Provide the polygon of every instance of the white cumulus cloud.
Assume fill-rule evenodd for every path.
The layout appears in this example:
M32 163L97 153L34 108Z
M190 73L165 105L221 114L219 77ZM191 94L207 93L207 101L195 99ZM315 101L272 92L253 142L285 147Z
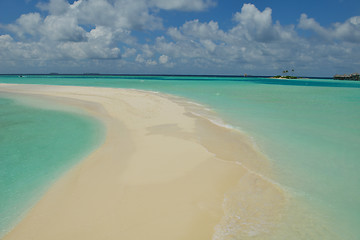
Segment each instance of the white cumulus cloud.
M168 62L169 58L167 55L161 55L159 58L159 63L164 64L166 64Z
M51 0L47 3L41 2L38 4L38 7L44 11L49 11L51 15L60 15L66 13L70 6L70 4L65 0Z
M360 41L360 16L355 16L350 18L343 23L334 23L331 27L327 28L323 27L313 18L309 18L306 14L302 14L299 23L299 27L306 30L310 30L314 32L319 36L325 39L329 40L334 39L338 39L343 40L348 42L359 43Z
M192 11L201 11L214 6L216 5L214 1L212 0L150 0L150 3L162 9L169 10L173 10Z
M46 17L41 28L41 31L44 36L50 39L57 41L66 41L75 42L86 41L86 32L83 28L78 25L77 19L71 16L59 16L51 15Z
M17 35L21 37L25 37L27 33L28 34L35 36L40 33L39 32L39 28L41 27L42 21L41 17L39 13L31 13L27 14L24 14L19 17L14 24L11 24L7 26L8 29L13 32Z
M272 17L272 10L269 8L267 8L262 12L256 8L254 4L244 4L240 12L237 12L234 16L234 20L239 23L232 31L233 33L251 40L262 42L269 42L283 39L285 38L289 39L293 38L294 33L292 27L285 28L278 23L273 24Z

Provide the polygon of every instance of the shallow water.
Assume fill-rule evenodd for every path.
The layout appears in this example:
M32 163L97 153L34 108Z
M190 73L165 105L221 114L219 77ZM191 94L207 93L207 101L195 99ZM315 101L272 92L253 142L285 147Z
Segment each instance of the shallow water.
M283 218L289 223L281 227L290 231L279 230L276 239L330 239L356 239L360 232L357 226L360 221L360 177L358 173L360 169L360 147L360 127L358 123L360 116L360 83L355 82L328 80L285 80L254 78L189 77L155 76L28 76L21 78L14 76L0 76L0 82L92 86L132 88L163 92L182 96L205 105L214 110L229 124L248 133L259 147L269 158L273 165L276 181L288 192L290 197L294 199L289 206L289 214ZM257 239L256 234L248 238Z
M92 148L98 144L100 134L102 127L98 121L82 115L72 113L42 109L26 106L4 94L0 93L0 206L0 237L6 233L25 213L39 198L46 190L50 184L68 169L90 152Z

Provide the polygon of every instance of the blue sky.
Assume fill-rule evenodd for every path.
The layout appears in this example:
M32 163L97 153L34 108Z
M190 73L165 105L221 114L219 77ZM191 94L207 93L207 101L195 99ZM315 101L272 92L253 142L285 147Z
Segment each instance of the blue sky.
M295 74L303 76L330 76L343 73L360 72L360 1L354 0L281 1L275 0L238 1L234 0L122 0L0 0L0 73L82 73L87 72L110 73L191 74L233 74L276 75L287 69L295 69Z

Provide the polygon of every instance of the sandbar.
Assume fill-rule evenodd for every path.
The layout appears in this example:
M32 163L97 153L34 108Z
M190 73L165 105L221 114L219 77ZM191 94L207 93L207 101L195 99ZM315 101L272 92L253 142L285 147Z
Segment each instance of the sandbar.
M255 235L269 234L281 219L286 199L282 189L268 179L271 169L267 160L254 146L250 139L237 131L217 125L207 119L195 114L196 107L180 99L163 94L153 92L129 89L90 87L8 84L0 84L0 92L24 95L49 103L53 102L67 106L74 106L82 109L89 115L102 121L106 128L106 138L103 144L60 178L4 239L68 240L117 239L131 240L146 239L150 240L201 239L231 239L235 236L245 238Z

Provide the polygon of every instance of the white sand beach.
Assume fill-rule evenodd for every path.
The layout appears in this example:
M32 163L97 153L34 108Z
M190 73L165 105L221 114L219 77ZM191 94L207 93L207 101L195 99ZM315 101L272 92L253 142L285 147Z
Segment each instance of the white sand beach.
M281 217L286 200L282 190L262 176L271 174L268 161L261 153L256 150L248 137L236 131L218 126L203 118L190 113L187 106L165 95L144 91L124 89L88 87L31 85L0 84L1 91L30 97L46 103L80 108L90 115L101 120L106 127L106 139L102 145L58 180L17 226L4 237L4 239L62 240L121 239L127 240L152 239L157 240L194 239L221 239L230 234L228 229L234 224L241 227L237 234L245 238L256 232L269 234Z

